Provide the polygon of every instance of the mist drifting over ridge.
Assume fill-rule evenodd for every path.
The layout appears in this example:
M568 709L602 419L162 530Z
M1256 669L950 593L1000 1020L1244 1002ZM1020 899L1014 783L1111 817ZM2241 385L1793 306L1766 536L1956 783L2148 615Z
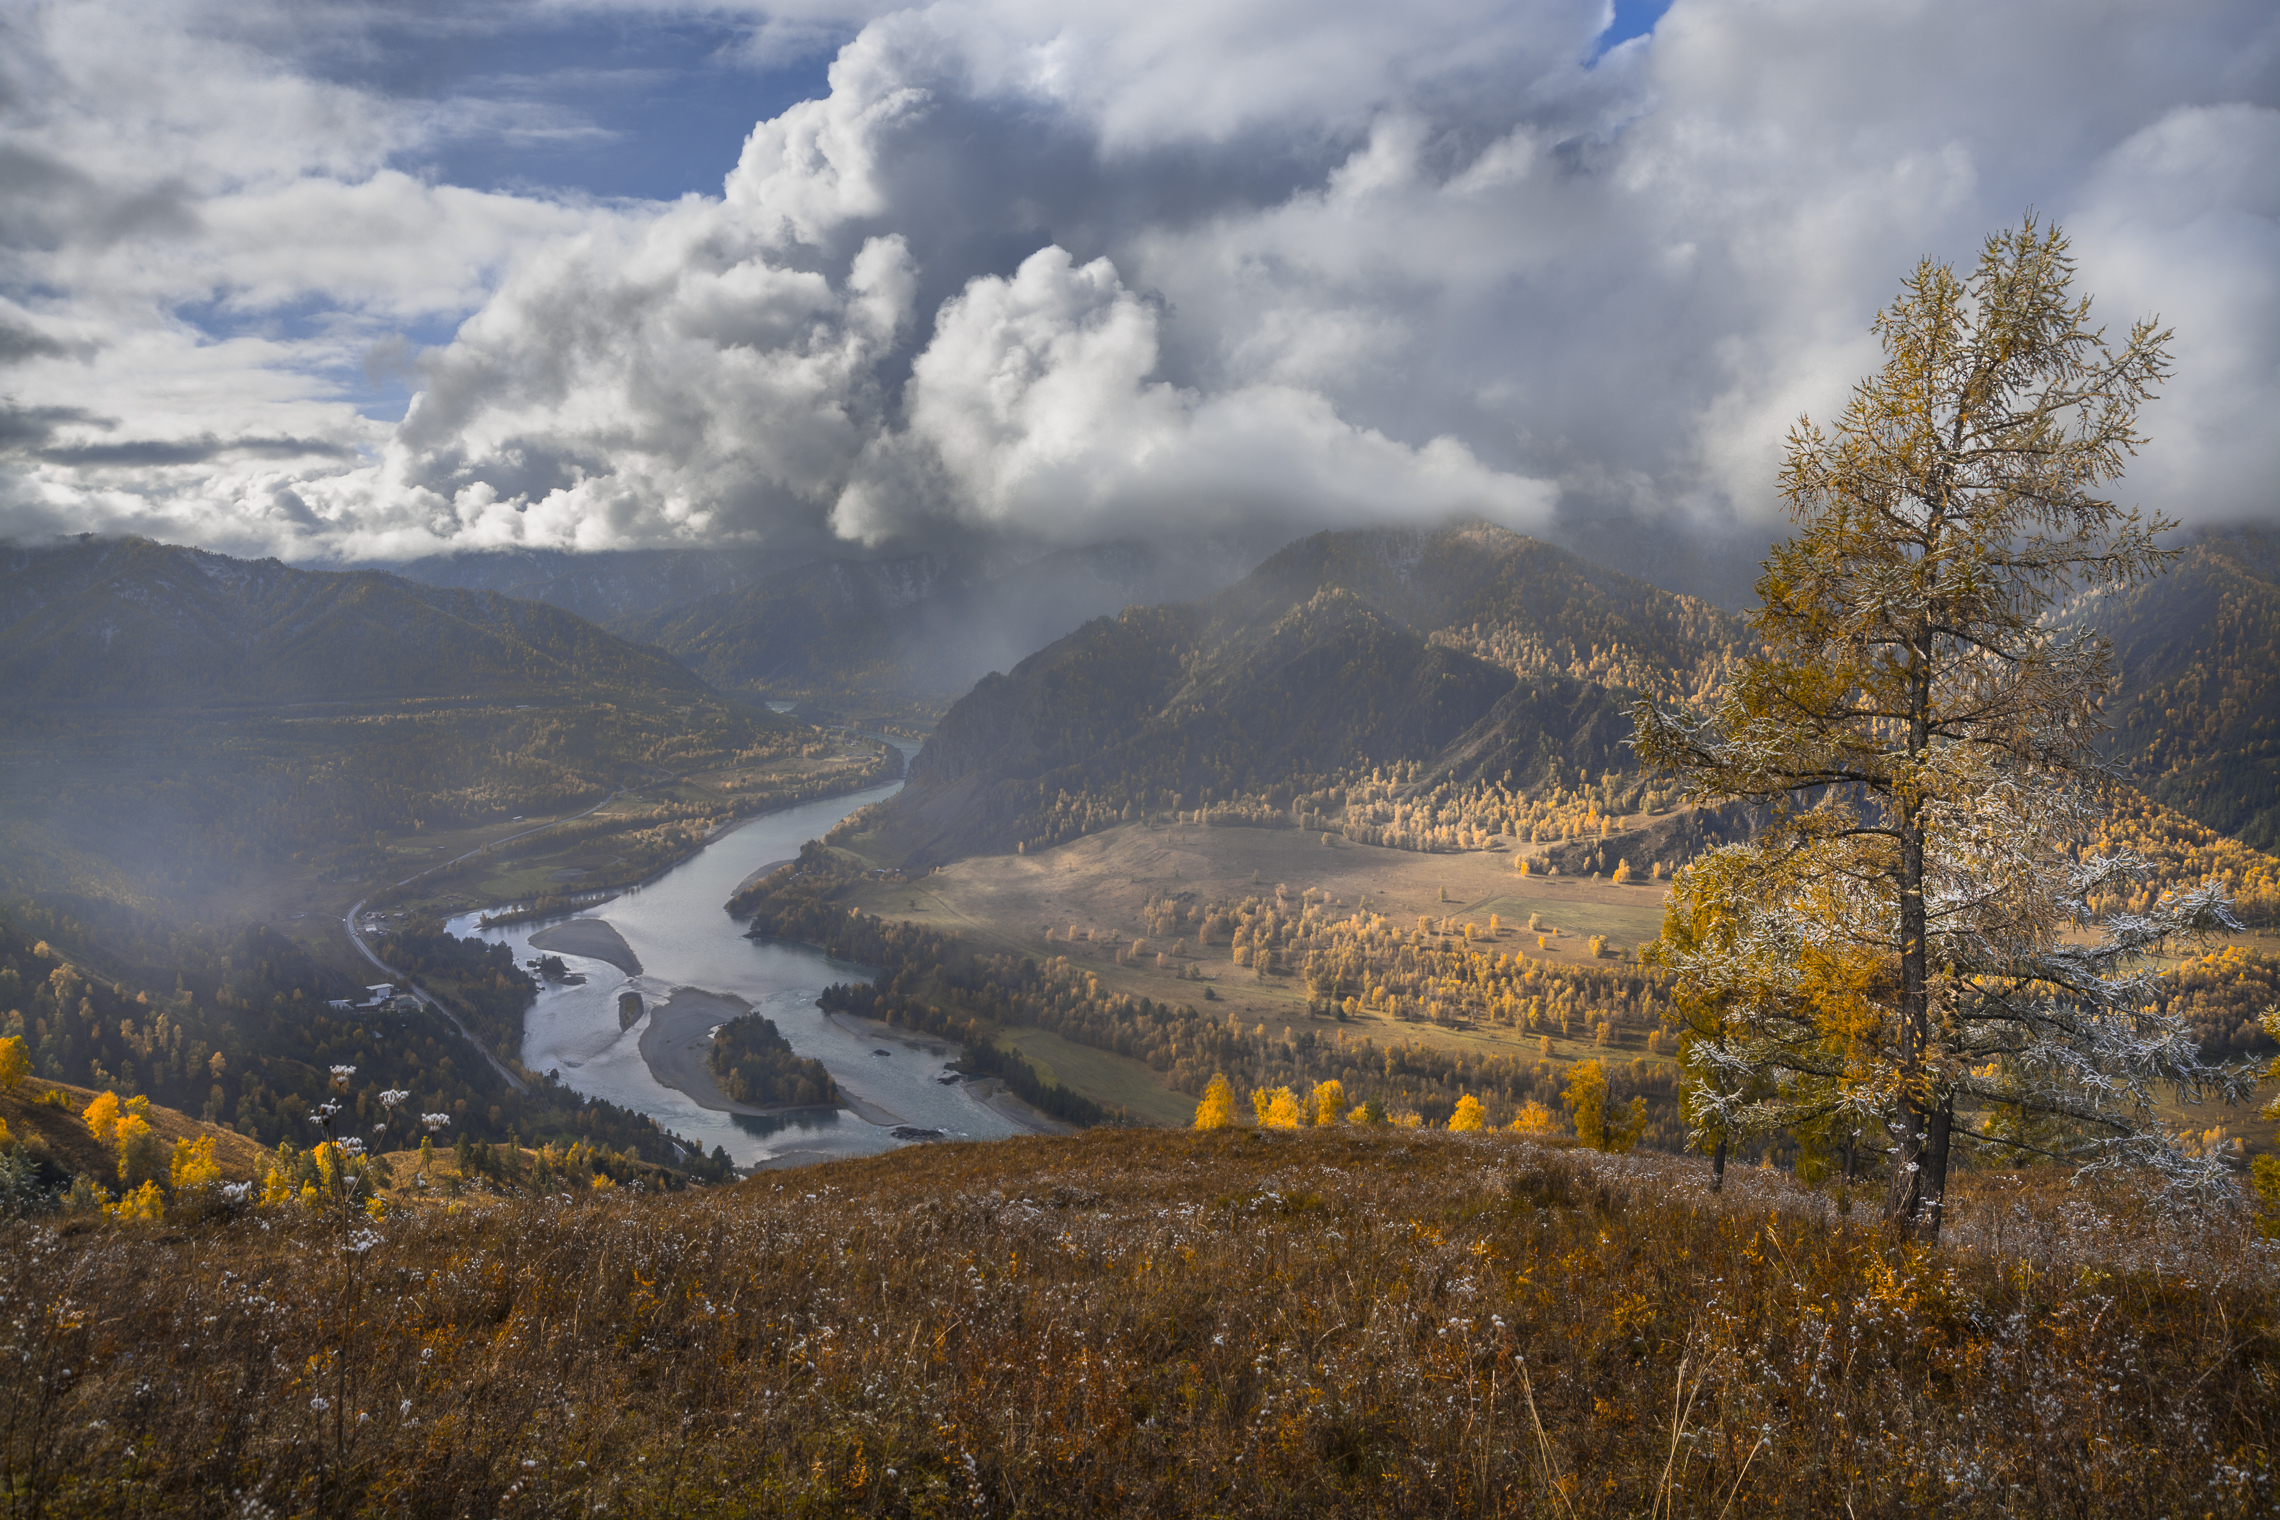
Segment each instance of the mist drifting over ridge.
M2029 204L2066 225L2108 323L2156 310L2177 329L2177 369L2124 493L2192 521L2271 520L2272 416L2280 399L2280 19L2258 4L1862 8L1677 0L1646 35L1610 46L1602 3L1057 8L987 2L891 11L800 5L733 15L705 65L767 99L716 192L671 194L699 172L678 164L654 196L591 193L570 179L462 173L468 143L554 143L556 167L628 135L534 78L612 72L612 26L667 26L672 7L579 10L542 59L421 92L387 65L406 19L386 9L159 7L110 0L9 23L6 275L0 282L0 533L126 532L299 560L396 559L469 548L741 545L808 555L959 543L1051 544L1471 517L1588 542L1594 524L1663 518L1748 537L1768 522L1780 435L1800 410L1828 416L1876 355L1866 321L1920 254L1962 260ZM512 54L528 17L477 10L447 45ZM670 98L673 69L615 87Z

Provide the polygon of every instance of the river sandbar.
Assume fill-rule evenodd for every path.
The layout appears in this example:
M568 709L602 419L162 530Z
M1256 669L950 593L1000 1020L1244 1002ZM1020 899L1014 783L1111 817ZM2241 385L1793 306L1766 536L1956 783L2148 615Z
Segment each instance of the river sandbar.
M637 1048L658 1083L681 1092L702 1107L715 1111L771 1118L792 1110L737 1103L722 1093L706 1062L711 1049L713 1028L753 1012L751 1004L739 997L686 986L674 988L664 1001L651 1007ZM899 1115L853 1094L839 1082L839 1104L873 1125L892 1126L904 1122Z
M561 954L574 955L604 961L630 976L641 975L641 962L618 930L604 919L576 918L546 927L530 935L527 942L535 949Z

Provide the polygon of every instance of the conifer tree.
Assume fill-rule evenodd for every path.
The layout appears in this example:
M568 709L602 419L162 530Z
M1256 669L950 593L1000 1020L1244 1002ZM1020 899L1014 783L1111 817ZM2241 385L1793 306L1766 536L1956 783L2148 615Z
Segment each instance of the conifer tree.
M1741 1131L1807 1123L1840 1109L1887 1129L1892 1143L1888 1215L1908 1237L1936 1239L1951 1145L1986 1106L2010 1103L2061 1115L2080 1130L2077 1161L2158 1163L2177 1177L2209 1177L2153 1120L2157 1084L2172 1083L2188 1099L2242 1093L2244 1075L2208 1069L2181 1021L2144 1012L2142 953L2166 938L2232 924L2217 890L2183 892L2148 914L2114 921L2095 946L2068 945L2060 933L2088 914L2084 900L2143 869L2133 858L2074 859L2099 810L2088 776L2108 667L2102 642L2055 629L2045 614L2075 587L2128 584L2162 569L2161 529L2099 494L2141 442L2135 415L2166 374L2166 332L2140 321L2117 350L2088 325L2090 301L2073 297L2067 239L2028 220L1990 239L1969 278L1927 258L1875 323L1887 362L1859 385L1833 432L1802 419L1791 431L1780 485L1797 532L1768 559L1751 622L1761 642L1714 713L1700 719L1639 704L1635 742L1644 761L1685 774L1693 801L1759 805L1770 819L1752 841L1711 852L1680 876L1679 890L1720 926L1662 957L1694 996L1722 999L1728 1038L1690 1042L1692 1119Z

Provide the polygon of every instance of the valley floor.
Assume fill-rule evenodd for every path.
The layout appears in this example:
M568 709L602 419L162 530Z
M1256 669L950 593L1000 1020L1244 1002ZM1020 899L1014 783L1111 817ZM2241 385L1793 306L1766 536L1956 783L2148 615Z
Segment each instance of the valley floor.
M970 856L913 881L869 883L848 900L868 912L956 933L973 949L1039 957L1068 956L1113 991L1202 1007L1209 987L1215 1009L1274 1026L1304 1027L1308 989L1296 975L1260 975L1233 963L1227 947L1189 941L1174 955L1170 939L1148 935L1141 911L1152 897L1186 893L1198 902L1233 903L1287 885L1294 894L1313 887L1331 895L1339 913L1364 908L1406 926L1425 916L1470 922L1486 947L1558 966L1614 965L1590 956L1590 937L1607 936L1612 953L1631 951L1659 934L1666 887L1516 872L1512 856L1501 851L1431 854L1369 845L1297 830L1125 824L1034 855ZM1538 1054L1540 1035L1506 1028L1447 1028L1363 1012L1344 1027L1351 1037L1412 1042L1469 1054ZM1064 1081L1093 1097L1166 1122L1185 1122L1194 1100L1164 1091L1144 1065L1090 1050L1107 1067ZM1564 1062L1608 1054L1587 1039L1554 1038L1554 1059ZM1557 931L1541 945L1525 928L1532 914ZM1135 964L1117 959L1138 937L1148 946ZM1036 1031L1009 1030L1027 1054ZM1502 921L1491 940L1490 915Z

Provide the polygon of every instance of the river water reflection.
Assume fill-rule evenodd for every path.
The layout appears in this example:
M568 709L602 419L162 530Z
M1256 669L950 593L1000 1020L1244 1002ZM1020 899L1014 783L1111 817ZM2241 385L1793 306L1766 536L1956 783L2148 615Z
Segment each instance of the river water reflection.
M740 882L761 866L788 859L854 809L894 794L898 783L749 820L655 881L576 916L605 919L625 938L643 967L631 978L606 962L565 954L566 963L589 978L584 985L545 989L526 1017L522 1061L533 1071L555 1070L569 1087L654 1117L669 1130L710 1150L719 1145L740 1165L865 1154L897 1147L890 1125L871 1124L844 1110L802 1112L782 1121L708 1111L652 1076L637 1047L650 1015L621 1032L617 1010L619 992L632 987L651 1009L679 985L737 995L768 1016L799 1054L820 1059L844 1091L905 1124L977 1139L1020 1133L1019 1127L976 1100L962 1085L937 1082L951 1047L918 1036L879 1039L843 1028L825 1016L814 1000L829 983L868 978L871 969L832 960L807 946L748 940L723 907ZM450 931L510 946L519 963L535 955L527 940L547 923L522 923L484 932L470 913L451 920Z

